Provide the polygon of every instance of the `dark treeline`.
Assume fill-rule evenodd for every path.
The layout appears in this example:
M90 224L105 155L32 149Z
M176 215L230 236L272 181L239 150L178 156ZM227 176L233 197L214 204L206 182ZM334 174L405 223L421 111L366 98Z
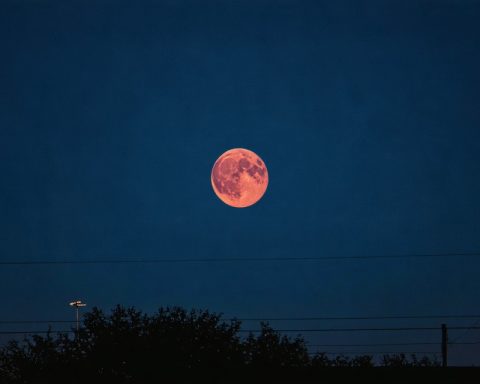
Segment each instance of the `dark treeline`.
M194 378L210 382L231 382L250 375L257 378L261 375L273 375L285 379L293 374L293 382L308 377L315 381L330 377L333 369L337 378L339 370L358 371L380 371L381 367L410 369L428 366L431 371L439 371L438 363L427 358L406 357L402 354L384 356L376 369L372 355L349 358L342 356L331 358L321 353L310 356L303 337L290 338L277 332L265 323L261 323L261 332L242 337L239 332L241 324L238 320L224 321L220 315L198 310L187 311L181 308L161 308L156 314L148 315L135 309L116 306L109 315L96 308L84 315L82 327L75 335L52 333L44 337L35 335L22 341L11 341L0 350L0 377L2 383L78 383L87 381L119 383L172 382L178 379Z

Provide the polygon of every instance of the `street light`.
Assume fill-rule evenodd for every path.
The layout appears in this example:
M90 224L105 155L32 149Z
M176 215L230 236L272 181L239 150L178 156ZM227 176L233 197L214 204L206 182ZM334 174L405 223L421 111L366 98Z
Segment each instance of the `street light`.
M80 300L75 300L77 301L70 302L69 305L73 307L75 307L76 315L76 324L77 334L79 330L79 308L81 307L85 307L86 305L86 303L84 303Z

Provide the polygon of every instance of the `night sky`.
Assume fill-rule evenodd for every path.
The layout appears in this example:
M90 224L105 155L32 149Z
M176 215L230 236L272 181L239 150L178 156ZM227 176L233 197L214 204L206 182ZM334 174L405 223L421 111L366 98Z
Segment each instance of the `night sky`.
M0 4L0 261L322 257L382 255L467 253L480 252L480 1L256 1L75 1L5 0ZM0 320L72 319L73 313L67 302L78 298L107 310L119 302L150 312L167 305L203 308L237 317L425 315L480 315L480 257L456 257L303 261L247 261L139 264L0 265ZM237 146L258 152L268 167L270 182L264 198L247 209L230 208L214 196L209 175L218 155ZM401 326L473 325L476 319L420 320L271 322L277 328ZM306 334L310 342L339 342L440 341L440 331L418 333ZM451 347L451 363L478 364L479 345ZM451 332L451 340L480 341L480 331ZM3 325L1 329L45 329L46 325ZM354 351L382 351L391 347Z

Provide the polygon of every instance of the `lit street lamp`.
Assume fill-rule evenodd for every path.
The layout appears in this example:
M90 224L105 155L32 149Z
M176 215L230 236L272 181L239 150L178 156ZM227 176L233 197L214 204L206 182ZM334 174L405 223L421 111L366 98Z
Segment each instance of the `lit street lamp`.
M79 330L79 308L81 307L85 307L86 305L86 303L84 303L80 300L75 300L77 301L70 302L69 305L73 307L75 307L76 315L76 324L77 334Z

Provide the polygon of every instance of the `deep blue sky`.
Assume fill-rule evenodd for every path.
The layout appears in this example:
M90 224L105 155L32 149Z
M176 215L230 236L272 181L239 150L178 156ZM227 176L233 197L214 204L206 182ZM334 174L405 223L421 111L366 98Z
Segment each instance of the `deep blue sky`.
M72 260L158 258L347 256L422 253L476 252L480 250L480 1L165 1L106 2L10 0L0 4L0 260ZM66 304L77 297L107 310L118 302L151 312L161 305L184 305L239 316L289 316L435 314L479 314L480 258L419 259L303 262L274 262L53 266L0 266L0 320L70 318L73 314ZM241 146L257 152L268 165L271 184L260 203L246 209L232 209L218 200L210 187L210 169L222 151ZM401 335L312 335L313 341L388 341ZM477 363L478 347L458 347L451 352L452 362ZM278 327L368 326L373 323L277 323ZM401 334L402 340L439 340L438 333L417 335ZM480 340L480 331L451 334L466 341ZM407 324L439 326L439 319ZM375 325L399 325L390 321Z

